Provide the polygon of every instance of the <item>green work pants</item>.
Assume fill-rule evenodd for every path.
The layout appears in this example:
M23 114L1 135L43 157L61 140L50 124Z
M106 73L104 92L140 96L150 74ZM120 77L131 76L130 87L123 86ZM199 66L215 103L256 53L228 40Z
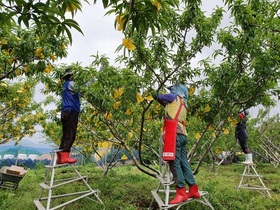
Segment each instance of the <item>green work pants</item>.
M169 164L170 170L173 176L173 179L176 183L176 187L181 188L185 187L185 182L190 186L196 184L195 181L192 170L189 164L187 157L187 147L186 149L187 141L187 136L181 134L177 134L176 141L176 156L174 161L169 161Z

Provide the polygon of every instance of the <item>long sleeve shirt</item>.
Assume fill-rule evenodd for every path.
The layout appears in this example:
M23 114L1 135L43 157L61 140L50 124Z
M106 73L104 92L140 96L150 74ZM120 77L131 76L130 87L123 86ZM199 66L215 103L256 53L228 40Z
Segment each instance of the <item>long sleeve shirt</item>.
M184 103L181 99L180 101L180 97L174 94L170 93L171 94L158 94L157 100L161 105L165 106L165 118L168 119L174 119L178 111L181 104L182 102L182 108L178 116L178 120L177 133L187 135L185 123L186 119L187 111L186 106L185 108Z
M240 122L236 125L235 134L236 138L239 140L243 141L247 139L248 138L248 134L246 130L246 122L245 120L241 122Z
M65 82L63 86L62 99L62 110L77 111L79 114L80 112L80 105L81 107L80 100L80 94L76 92L75 93L74 86L74 81L70 80L69 80Z

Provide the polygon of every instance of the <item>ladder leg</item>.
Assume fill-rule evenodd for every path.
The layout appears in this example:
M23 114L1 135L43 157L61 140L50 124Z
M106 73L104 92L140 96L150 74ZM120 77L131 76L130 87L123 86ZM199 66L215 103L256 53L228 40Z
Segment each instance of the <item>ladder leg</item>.
M252 166L253 169L256 175L258 176L259 180L261 183L264 189L266 189L266 191L269 197L272 197L270 193L269 192L269 191L266 187L264 183L259 175L256 170L254 166Z
M239 185L239 187L242 186L244 176L242 175L245 175L247 171L247 166L245 166L244 171L243 171Z
M250 165L248 165L246 166L247 170L247 174L251 175L250 174ZM250 186L250 176L248 176L247 179L248 186Z
M153 198L152 202L156 201L158 205L160 210L167 210L171 208L176 208L176 210L180 209L183 206L191 202L195 202L195 201L207 206L213 210L214 210L213 206L210 203L205 196L209 193L205 191L200 191L201 198L193 199L192 198L184 202L176 204L169 204L169 200L170 194L174 192L174 190L171 190L171 186L174 182L172 181L171 174L170 170L168 165L165 165L165 170L161 175L157 177L159 181L159 184L157 189L151 191L153 196ZM162 199L159 193L164 193L164 199L163 197ZM152 207L152 203L151 203L149 209Z
M88 179L87 176L82 176L73 164L56 164L57 156L56 152L59 152L57 151L52 152L53 156L51 164L46 166L46 171L45 182L40 184L42 191L39 199L35 199L34 202L39 210L47 210L64 209L67 205L83 198L87 198L102 205L104 210L105 208L104 204L98 195L99 190L93 190L88 183ZM87 190L84 190L76 192L69 192L57 195L53 195L53 189L64 185L68 185L75 182L79 181L81 180ZM64 167L69 165L75 173L74 177L63 179L55 179L55 169L58 167ZM62 198L65 197L69 197L68 201L62 203L56 206L51 207L51 203L53 199ZM43 193L43 190L48 190L46 197L42 197ZM42 201L45 201L46 207L44 207ZM94 195L95 199L89 197Z
M167 185L165 191L165 205L168 206L169 202L170 189L170 185ZM167 178L166 178L168 183L172 182L171 181L170 172L169 165L168 163L164 163L166 164L166 174Z
M203 198L203 199L206 204L213 210L214 210L214 208L209 201L204 195Z
M169 204L169 200L170 194L174 192L174 190L171 190L171 185L175 183L172 179L172 175L168 162L162 160L162 146L163 142L160 138L159 161L160 167L159 172L160 172L157 178L159 182L158 188L156 189L151 190L151 191L153 198L151 203L148 209L152 208L152 204L155 200L156 201L160 210L166 210L170 208L174 208L178 209L182 206L187 204L190 202L196 201L208 206L213 210L215 210L214 209L210 203L205 197L208 193L209 192L204 191L200 191L200 198L194 199L191 198L184 202L176 204ZM160 196L159 193L164 193L164 195Z
M49 210L50 208L51 201L52 195L52 189L54 181L55 173L55 167L54 167L56 164L57 156L56 152L54 152L53 157L53 161L52 165L53 167L51 169L51 173L50 186L49 184L50 188L48 194L48 196L46 210ZM50 169L45 169L48 170Z
M264 183L261 178L261 177L257 172L256 167L255 169L255 164L246 164L242 175L241 176L241 180L238 187L236 188L242 188L256 190L265 190L267 193L269 197L271 197L270 193L268 187L267 189ZM258 177L259 180L262 186L255 186L250 183L252 177ZM247 177L247 183L246 185L242 185L243 179L245 177ZM252 168L252 171L249 169Z

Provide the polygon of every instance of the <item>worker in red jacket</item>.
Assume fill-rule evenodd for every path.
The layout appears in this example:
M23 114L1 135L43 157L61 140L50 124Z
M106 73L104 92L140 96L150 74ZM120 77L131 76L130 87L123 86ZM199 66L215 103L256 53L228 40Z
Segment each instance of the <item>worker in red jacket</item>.
M250 152L247 145L248 134L246 128L247 115L249 115L249 111L248 110L244 110L246 111L243 111L238 114L239 116L239 121L236 126L235 132L235 136L240 145L242 150L246 157L246 160L243 162L241 163L246 164L252 164L253 162L252 154Z

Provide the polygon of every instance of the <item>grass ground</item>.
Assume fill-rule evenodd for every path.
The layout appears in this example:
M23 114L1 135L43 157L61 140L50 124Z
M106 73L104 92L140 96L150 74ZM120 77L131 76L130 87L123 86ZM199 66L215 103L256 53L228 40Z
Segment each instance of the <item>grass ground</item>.
M273 197L268 199L266 191L258 190L236 189L240 181L240 176L244 169L244 165L240 164L215 166L215 170L207 165L203 166L196 176L196 180L201 190L209 192L207 198L216 210L280 210L280 171L271 165L265 164L258 164L256 168L262 179L266 187L270 189L270 193ZM100 190L99 196L105 205L103 206L98 203L86 198L80 199L66 206L64 209L71 210L99 210L103 209L112 210L142 210L147 209L151 205L151 210L159 209L156 202L151 203L153 198L150 190L156 189L159 183L157 180L142 173L135 167L130 165L117 167L111 170L105 178L99 169L90 165L77 167L78 171L83 175L88 176L88 182L92 188ZM36 209L33 200L38 198L41 192L41 188L39 187L39 183L44 182L45 172L45 168L41 168L34 170L29 170L23 179L19 182L19 186L17 190L13 190L0 188L0 210L25 210ZM52 193L56 194L60 194L80 191L84 190L82 182L77 182L59 188ZM70 177L74 175L73 171L70 166L56 170L56 177L65 178ZM181 207L180 210L189 209L202 210L210 208L198 202L192 202ZM64 200L60 198L53 201L52 205L58 205ZM251 184L261 185L258 179L251 179Z

